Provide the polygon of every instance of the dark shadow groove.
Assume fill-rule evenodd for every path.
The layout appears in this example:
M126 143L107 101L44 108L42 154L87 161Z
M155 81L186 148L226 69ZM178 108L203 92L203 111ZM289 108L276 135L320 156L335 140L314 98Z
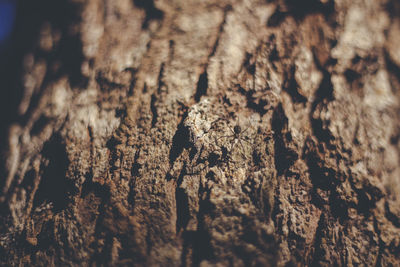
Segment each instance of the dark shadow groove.
M66 177L67 168L69 165L69 160L67 154L65 145L60 135L56 134L52 139L45 144L42 151L42 155L49 160L49 164L45 166L40 183L33 202L33 206L36 207L43 203L53 203L54 210L57 212L65 208L69 204L71 196L76 193L76 189L74 186L73 181Z
M330 73L323 69L322 68L323 74L323 78L321 82L320 86L316 92L314 98L315 99L311 107L311 111L309 116L312 127L313 134L318 138L318 140L323 142L329 145L331 140L334 140L334 136L330 132L329 130L323 127L323 121L320 119L314 119L313 115L317 108L322 108L320 107L328 102L333 101L334 97L333 96L333 85L331 81L331 77Z
M152 115L152 119L151 124L152 128L154 128L157 122L158 116L157 109L155 105L156 100L157 100L155 95L153 93L151 96L150 108Z
M274 153L275 161L275 167L277 171L278 176L284 174L285 171L289 169L292 164L299 158L296 152L285 145L289 142L291 137L290 132L287 132L288 120L280 103L274 111L272 119L272 129L274 133L274 141L275 141L274 145L275 155Z
M181 229L185 229L188 223L190 218L189 203L188 195L187 194L183 188L177 188L175 193L176 203L177 218L176 221L176 231L178 234Z
M207 94L208 84L208 75L206 69L201 75L200 73L199 79L197 85L196 92L194 98L197 103L200 99L202 95L203 96Z
M164 15L164 14L161 10L156 8L154 4L154 0L133 0L134 4L138 7L143 9L146 13L146 15L144 20L142 24L142 29L147 29L151 20L159 20L163 19Z
M266 25L270 27L275 27L280 26L282 22L287 18L285 17L291 16L298 21L302 21L307 15L312 14L322 14L326 17L330 17L334 13L335 9L334 2L333 0L328 0L327 4L319 0L305 0L301 1L295 0L284 0L283 4L279 5L275 12L269 19Z
M169 155L169 162L172 167L173 163L179 156L182 152L184 148L189 148L190 146L190 140L189 142L190 134L189 129L184 125L184 121L188 115L187 112L185 112L177 128L177 130L172 140L172 146Z
M287 86L284 87L284 89L291 97L293 101L293 102L298 103L303 103L303 104L307 103L307 98L300 94L298 90L299 88L299 86L295 78L295 66L292 66L289 72L286 76L287 76L285 80L287 80L288 81Z

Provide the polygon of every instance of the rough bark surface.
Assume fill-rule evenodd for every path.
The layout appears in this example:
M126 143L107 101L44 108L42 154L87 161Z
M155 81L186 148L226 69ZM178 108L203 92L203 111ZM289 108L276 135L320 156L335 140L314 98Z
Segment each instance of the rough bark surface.
M241 266L400 266L400 122L399 118L400 82L400 5L397 0L281 0L277 1L123 0L42 0L21 2L20 16L35 13L27 23L40 31L24 31L27 41L18 52L23 54L22 68L4 90L20 89L21 94L1 101L19 104L7 112L2 110L3 126L9 131L1 182L0 265L34 265Z

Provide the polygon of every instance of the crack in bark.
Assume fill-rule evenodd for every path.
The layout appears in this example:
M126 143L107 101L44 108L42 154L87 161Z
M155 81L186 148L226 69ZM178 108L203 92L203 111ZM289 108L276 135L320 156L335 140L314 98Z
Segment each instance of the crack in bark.
M63 144L62 139L60 135L56 135L43 146L43 156L49 160L49 164L45 164L38 191L36 192L33 203L33 207L36 207L45 202L53 203L55 211L55 213L65 208L70 201L71 194L76 190L72 181L66 177L67 169L69 162L65 144Z
M293 65L290 69L288 73L286 73L286 77L284 80L288 81L286 86L283 88L291 97L294 103L301 103L305 105L307 102L307 98L300 94L298 90L299 86L295 78L295 66Z
M107 78L106 79L100 71L96 76L96 81L102 91L107 92L109 92L113 90L120 90L125 87L124 86L124 85L111 81L110 82Z
M290 142L291 138L291 134L287 131L288 123L288 119L286 116L281 104L274 110L272 121L272 129L274 133L273 135L274 137L275 167L277 171L278 176L283 175L298 158L298 154L293 150L287 146L288 141Z
M318 223L318 226L315 233L314 240L314 241L311 247L313 248L313 252L307 260L308 264L310 264L310 266L319 266L318 262L318 258L321 253L322 253L321 248L320 248L323 236L323 232L326 227L325 216L326 216L323 212L320 216Z
M135 207L135 191L136 181L140 174L140 170L142 169L142 163L141 165L138 161L140 153L140 152L139 148L135 153L134 162L132 165L131 169L131 173L132 177L129 182L130 183L129 186L128 203L130 204L132 209Z
M200 101L201 96L205 95L207 94L208 84L208 74L205 67L205 69L204 72L200 74L197 84L196 92L194 96L195 101L198 102Z
M374 229L378 237L378 245L379 249L378 254L376 261L374 265L376 267L378 267L382 265L381 262L382 256L385 246L381 238L380 239L381 233L381 232L378 226L378 222L376 218L374 216L374 224L373 222Z
M390 211L388 202L385 202L385 210L387 219L392 223L395 227L400 228L400 218L394 214Z
M224 10L223 19L220 25L218 30L216 39L209 54L207 58L207 60L203 67L203 71L200 75L197 84L196 91L194 97L195 101L199 103L201 96L207 95L208 83L208 75L207 70L210 60L215 54L219 44L220 38L223 32L226 21L227 15L232 9L233 8L229 5L224 8Z
M157 78L158 82L157 93L160 94L161 94L162 90L165 86L165 82L163 81L164 75L165 62L162 62L160 68L159 74L158 76L158 80Z
M187 110L183 115L175 133L172 140L172 146L170 150L169 157L170 166L172 166L174 161L177 159L182 152L184 148L188 148L190 144L190 133L188 128L184 125L184 121L186 118L188 114Z
M212 203L210 200L210 196L211 190L203 187L201 180L200 185L198 193L199 205L199 210L197 214L197 228L195 233L195 237L193 241L193 266L199 266L201 261L205 259L211 259L214 255L213 249L210 243L211 239L210 235L206 228L206 224L205 219L206 214L211 212L214 208ZM207 179L215 175L212 171L209 171L205 177Z
M278 5L273 15L269 19L266 26L272 27L276 27L280 26L285 19L289 16L291 16L297 20L302 20L308 15L320 13L328 17L334 12L335 8L335 4L333 0L324 1L316 0L306 0L301 2L294 0L282 0Z
M188 196L184 189L178 187L175 192L176 204L177 219L176 220L176 231L178 234L181 229L185 229L189 221L190 217L189 203Z
M151 127L154 128L157 122L158 115L157 113L157 109L155 105L156 99L157 101L155 94L152 94L151 97L150 108L152 115Z
M151 20L159 20L163 19L164 15L163 11L155 7L154 0L133 0L133 2L137 7L142 8L145 10L146 15L144 20L142 24L142 29L147 29Z
M319 108L322 109L322 104L328 104L324 101L333 101L333 86L330 80L331 75L325 70L324 72L323 79L319 88L316 92L314 101L312 104L310 115L310 119L314 136L319 140L327 144L327 146L330 146L330 141L334 140L333 136L328 129L323 129L323 122L320 118L316 120L313 116L314 112Z

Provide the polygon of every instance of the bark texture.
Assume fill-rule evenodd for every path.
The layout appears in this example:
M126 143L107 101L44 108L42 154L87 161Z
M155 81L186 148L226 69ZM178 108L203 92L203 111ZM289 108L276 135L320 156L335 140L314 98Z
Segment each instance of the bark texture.
M20 17L32 14L16 29L23 41L10 72L6 90L15 90L13 97L2 99L14 107L2 111L3 127L9 131L1 180L0 264L5 265L41 265L237 266L400 266L400 260L400 104L400 3L396 0L282 0L272 1L250 0L235 1L165 0L43 0L21 2Z

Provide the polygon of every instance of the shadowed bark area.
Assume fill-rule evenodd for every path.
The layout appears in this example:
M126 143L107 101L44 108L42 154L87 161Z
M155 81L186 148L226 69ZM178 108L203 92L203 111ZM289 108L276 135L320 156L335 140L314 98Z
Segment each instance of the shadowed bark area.
M15 39L19 45L14 51L12 64L2 70L1 115L4 162L1 167L0 218L0 265L33 265L240 266L400 266L400 48L400 3L396 0L276 0L206 1L150 0L42 0L34 2L20 1Z

